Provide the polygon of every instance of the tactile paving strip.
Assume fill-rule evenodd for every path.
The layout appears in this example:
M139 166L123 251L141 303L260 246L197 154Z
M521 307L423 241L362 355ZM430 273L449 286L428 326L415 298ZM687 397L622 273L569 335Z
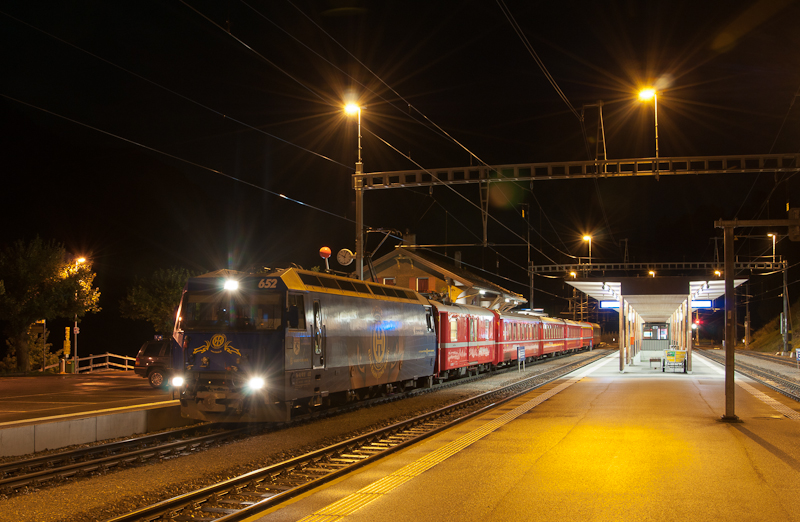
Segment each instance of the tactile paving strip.
M794 410L754 388L749 384L735 380L736 384L758 399L772 407L786 417L795 420L800 420L800 412Z
M562 384L530 400L495 419L491 420L469 433L451 442L437 450L411 463L383 478L336 502L325 507L302 519L301 522L331 522L342 519L408 481L428 470L511 421L534 408L538 405L579 381L600 366L594 366Z

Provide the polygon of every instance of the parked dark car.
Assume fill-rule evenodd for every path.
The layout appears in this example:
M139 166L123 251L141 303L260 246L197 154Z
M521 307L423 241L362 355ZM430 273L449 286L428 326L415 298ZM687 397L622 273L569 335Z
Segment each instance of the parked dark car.
M134 367L135 374L148 378L151 385L155 388L167 387L172 372L171 355L171 347L170 340L155 340L145 342L140 349L137 355Z

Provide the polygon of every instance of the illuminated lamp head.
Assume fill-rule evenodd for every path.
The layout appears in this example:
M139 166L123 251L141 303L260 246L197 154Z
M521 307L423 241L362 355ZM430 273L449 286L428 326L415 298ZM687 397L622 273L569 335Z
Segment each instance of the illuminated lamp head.
M227 290L237 290L239 285L238 281L234 280L226 280L224 284L224 289Z

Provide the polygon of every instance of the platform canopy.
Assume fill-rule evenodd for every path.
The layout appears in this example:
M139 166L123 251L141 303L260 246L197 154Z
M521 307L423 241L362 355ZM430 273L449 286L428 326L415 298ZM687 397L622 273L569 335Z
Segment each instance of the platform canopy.
M566 282L578 290L599 301L618 301L621 295L633 308L645 322L666 322L687 298L691 294L693 300L714 300L725 295L725 279L712 279L704 280L694 276L668 276L666 277L634 277L567 279ZM748 279L734 279L734 288L742 284Z

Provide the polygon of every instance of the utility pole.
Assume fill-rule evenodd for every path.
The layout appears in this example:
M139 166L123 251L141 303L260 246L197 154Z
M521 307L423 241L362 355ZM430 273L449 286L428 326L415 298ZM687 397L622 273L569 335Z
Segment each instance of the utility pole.
M787 263L784 259L782 268L783 276L783 318L784 324L782 325L783 339L783 352L784 354L790 351L790 345L792 341L792 329L790 313L791 312L790 307L788 294L787 273Z
M533 311L534 305L534 291L533 272L531 262L530 227L530 217L529 204L522 204L522 216L526 221L526 229L527 263L526 265L529 277L529 308Z
M790 209L790 219L780 220L737 220L727 221L719 220L714 223L715 228L723 228L724 248L725 314L725 413L722 417L722 421L733 422L738 422L739 418L735 415L734 388L734 351L736 330L735 325L735 313L734 273L735 265L733 242L734 238L734 228L739 227L771 227L784 226L788 227L790 240L800 241L800 209ZM784 298L788 297L784 287ZM787 266L784 260L784 271Z
M746 307L745 324L745 349L749 349L750 341L750 327L751 323L750 318L750 313L749 302L750 298L749 287L749 279L746 284L746 288L745 303Z

